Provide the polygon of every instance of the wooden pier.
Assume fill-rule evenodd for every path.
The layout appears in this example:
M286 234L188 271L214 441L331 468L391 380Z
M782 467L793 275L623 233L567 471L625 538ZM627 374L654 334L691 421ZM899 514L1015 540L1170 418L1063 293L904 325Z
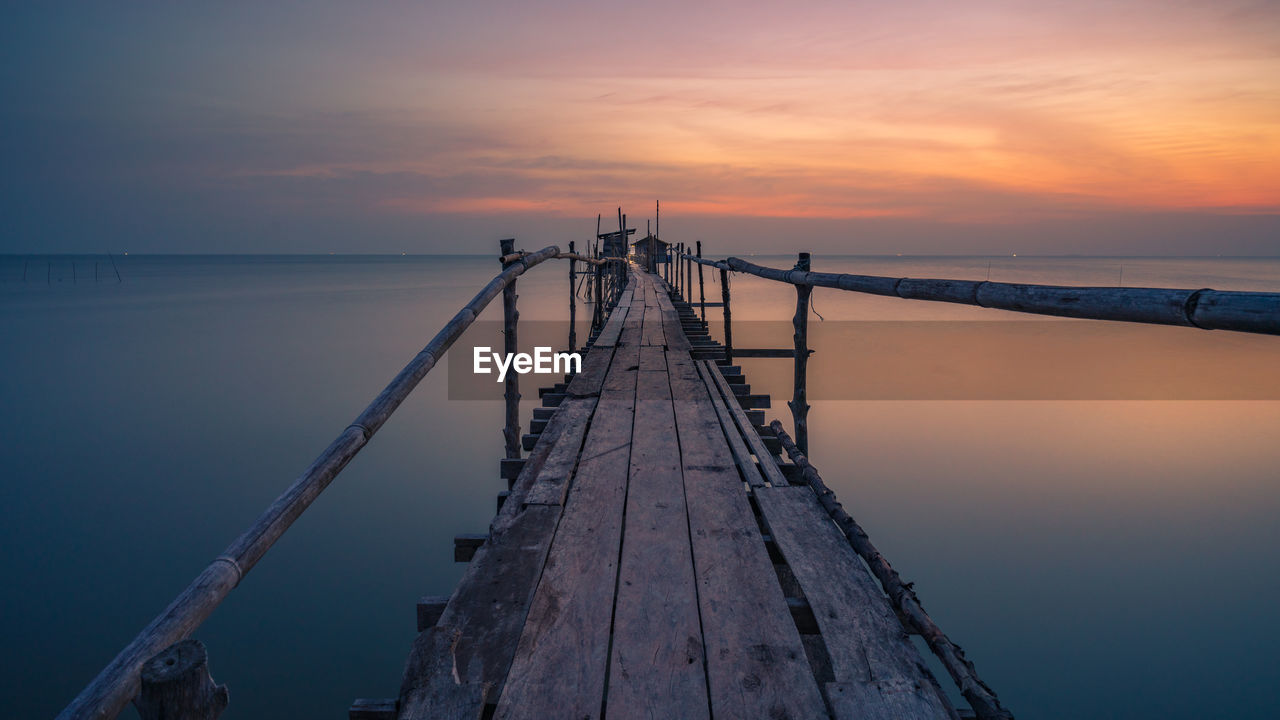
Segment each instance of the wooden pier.
M575 317L579 263L592 302L592 327L580 371L542 392L527 433L521 433L519 375L506 375L504 449L498 472L508 483L488 532L455 538L454 558L470 565L450 597L424 597L417 605L418 633L407 660L398 697L358 700L348 709L351 720L570 718L834 718L1012 718L955 643L928 616L917 597L832 494L807 456L808 299L815 287L999 308L1019 312L1280 335L1280 294L1149 288L1081 288L813 272L806 252L790 270L758 266L737 258L709 260L677 243L660 269L649 255L645 269L609 253L564 253L554 246L526 253L502 240L499 273L466 304L248 529L206 567L57 717L108 720L132 701L143 720L215 719L227 705L228 691L210 676L205 648L190 636L381 427L490 302L502 295L506 352L518 347L517 277L550 259L569 260L570 318ZM744 273L796 286L791 348L733 347L730 272ZM766 425L769 396L752 392L734 357L789 358L794 363L793 439L777 420ZM955 707L917 651L914 634L937 659L968 707ZM704 266L720 271L720 302L706 302ZM721 310L721 339L708 332L707 308ZM626 221L619 211L618 244L625 249Z
M418 637L405 671L397 718L480 718L490 709L496 718L822 718L889 717L949 718L955 716L875 580L832 523L811 489L789 483L740 402L745 386L737 369L695 358L693 338L706 337L692 312L678 310L658 276L633 271L618 303L584 358L583 371L568 382L490 531L439 618Z

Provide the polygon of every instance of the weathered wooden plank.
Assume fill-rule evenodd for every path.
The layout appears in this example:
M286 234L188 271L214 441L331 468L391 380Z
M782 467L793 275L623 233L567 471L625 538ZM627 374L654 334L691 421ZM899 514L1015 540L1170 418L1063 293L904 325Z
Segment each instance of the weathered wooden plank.
M392 720L396 718L398 704L396 698L381 698L375 699L361 698L355 700L349 708L348 720Z
M923 662L874 579L821 507L813 491L806 487L756 488L755 498L776 545L804 593L827 647L840 701L832 700L832 706L842 708L835 718L951 718L953 713L935 691L933 681L925 674Z
M646 304L644 308L644 318L641 344L648 346L664 347L666 343L665 331L662 314L658 304L658 298L651 285L646 285Z
M607 704L609 718L709 718L702 643L680 459L669 380L663 349L656 347L641 347L624 530L615 612Z
M725 402L726 407L750 449L760 461L759 465L766 481L776 486L784 486L788 484L760 437L756 432L752 423L738 401L747 396L736 396L727 382L716 369L712 361L701 361L706 376L714 382Z
M536 591L496 713L496 718L598 717L602 707L614 595L616 583L632 431L639 350L638 340L639 322L627 321L603 388L555 539Z
M463 631L455 627L437 625L419 634L407 664L399 699L398 720L425 720L429 719L478 720L481 716L492 686L488 683L468 679L468 675L457 670L459 644L464 642Z
M478 550L488 539L488 534L460 534L454 536L454 558L455 562L470 562Z
M506 676L561 512L558 506L535 505L528 507L523 503L568 425L570 413L556 413L523 465L510 491L517 501L505 503L492 524L488 541L476 553L437 623L437 627L450 627L456 634L448 644L448 662L428 655L441 650L440 639L429 631L417 636L406 665L401 692L401 719L430 718L475 718L483 708L466 703L484 703L488 697L496 697ZM434 702L451 709L447 712L434 710Z
M583 357L583 364L582 371L573 378L566 389L566 395L570 397L585 397L598 396L609 366L612 361L614 348L612 344L604 346L593 346ZM610 317L618 316L618 331L620 332L627 308L619 306Z
M932 686L921 688L920 683L899 678L880 680L826 683L824 687L834 720L900 720L904 718L944 718L959 720L960 716L952 710L940 715L936 709L921 701L923 694L938 699L939 693Z
M567 398L553 420L563 423L555 443L537 476L523 500L523 504L562 505L578 462L589 423L597 405L597 397Z
M661 293L658 298L658 307L660 311L664 328L665 340L668 350L680 352L688 352L691 348L690 341L683 328L679 313L676 310L670 298Z
M419 599L416 607L417 623L417 631L422 632L435 625L447 606L450 597L444 596L424 596Z
M631 296L632 290L629 289L623 292L619 302L611 313L603 328L595 339L592 348L611 347L616 344L626 317L627 310L631 304Z
M723 398L716 387L714 379L709 376L715 372L714 368L708 369L699 361L696 366L696 370L705 386L712 414L716 418L721 437L725 438L733 460L741 472L745 482L752 487L762 487L766 484L764 478L753 459L745 441L730 414Z
M750 508L741 481L711 405L706 384L699 378L693 360L680 353L667 353L679 440L705 651L711 712L717 718L823 718L827 711Z

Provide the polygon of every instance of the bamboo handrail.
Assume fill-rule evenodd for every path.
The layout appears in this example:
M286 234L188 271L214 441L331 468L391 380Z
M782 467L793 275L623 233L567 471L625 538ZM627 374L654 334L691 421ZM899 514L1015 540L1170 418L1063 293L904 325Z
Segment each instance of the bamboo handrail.
M140 667L150 658L194 631L209 615L380 428L444 354L498 294L525 271L549 259L562 256L558 247L550 246L533 253L516 253L510 264L473 297L392 380L365 409L262 514L253 525L235 540L223 553L212 561L172 603L138 634L56 718L63 720L90 718L101 720L113 718L138 694Z
M610 263L623 262L624 258L611 257L607 258L593 258L572 252L562 252L558 251L550 259L569 259L574 260L592 265L606 265ZM531 255L526 251L518 251L499 257L500 262L505 263L509 263Z
M871 542L867 534L843 508L806 457L797 447L777 419L769 425L794 464L801 470L803 481L811 487L823 508L842 531L853 550L862 558L879 581L897 612L925 641L947 670L980 720L1012 720L1012 714L1001 705L994 692L978 677L973 663L966 658L961 648L947 637L924 610L910 583L904 583L896 571Z
M909 299L950 302L1026 313L1089 319L1136 322L1280 335L1280 293L1154 288L1078 287L945 279L921 279L777 269L758 265L735 257L713 261L686 255L693 262L782 282Z

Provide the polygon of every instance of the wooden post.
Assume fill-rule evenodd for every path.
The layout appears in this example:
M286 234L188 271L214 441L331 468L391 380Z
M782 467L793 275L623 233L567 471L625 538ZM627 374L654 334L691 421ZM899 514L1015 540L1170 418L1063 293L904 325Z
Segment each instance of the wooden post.
M730 295L728 275L728 271L721 267L720 272L721 291L724 325L724 335L725 357L728 364L732 364L733 358L732 347Z
M228 705L229 695L226 685L216 686L208 670L206 647L195 639L186 639L173 644L144 663L140 672L140 693L133 701L141 720L216 720Z
M614 262L610 268L614 281L611 296L611 307L616 303L621 293L621 284L624 277L622 264L618 262ZM625 255L626 242L627 238L626 225L627 219L625 213L621 217L621 226L620 231L621 241L621 245Z
M593 333L598 333L603 325L603 292L602 285L603 279L602 266L598 264L593 266L594 294L593 323L592 321ZM599 259L598 253L596 258Z
M675 263L675 275L673 287L678 297L681 292L682 264L683 243L678 243L676 247L676 251L674 259Z
M568 342L568 352L574 352L576 345L576 260L571 258L569 264L569 319ZM571 255L575 252L575 242L569 241L569 251Z
M705 297L703 267L699 262L698 267L698 279L699 295L701 310L701 315L704 326L706 322L706 314ZM700 260L702 256L701 241L696 241L696 255Z
M807 321L810 298L812 291L812 285L799 284L795 286L797 295L795 314L793 318L794 368L793 399L788 402L793 418L796 445L803 454L808 455L808 444L807 414L810 407L807 401L807 363L809 352L807 344ZM808 273L811 268L810 252L800 252L795 269Z
M679 245L679 252L677 256L678 261L676 267L678 275L676 283L677 291L678 296L683 299L685 291L684 273L685 263L684 255L685 251L685 246L683 242Z
M508 372L505 379L505 390L504 394L506 409L504 430L506 458L519 459L521 455L521 436L519 420L519 373ZM516 281L512 280L503 290L504 332L504 351L509 357L517 352L517 326L519 315L516 305ZM514 238L499 240L502 257L514 252ZM504 263L503 268L509 267L510 263Z
M685 286L686 302L692 304L693 295L692 292L692 276L694 263L690 260L686 258L686 279ZM685 250L688 252L689 248Z

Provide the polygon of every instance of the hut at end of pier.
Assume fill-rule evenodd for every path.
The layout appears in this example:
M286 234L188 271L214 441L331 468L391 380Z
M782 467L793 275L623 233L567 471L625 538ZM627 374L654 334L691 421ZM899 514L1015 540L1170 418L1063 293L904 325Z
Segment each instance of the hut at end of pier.
M657 265L671 262L669 244L650 234L631 243L631 254L636 263L652 272L656 272Z

